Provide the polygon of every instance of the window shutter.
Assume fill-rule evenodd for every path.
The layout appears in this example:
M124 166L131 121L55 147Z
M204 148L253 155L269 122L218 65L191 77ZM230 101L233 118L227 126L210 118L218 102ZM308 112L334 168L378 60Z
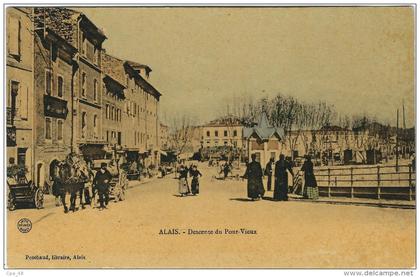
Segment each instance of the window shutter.
M19 51L19 45L20 27L20 23L18 19L18 18L11 16L9 19L9 25L10 23L9 30L10 30L9 37L9 44L8 42L9 48L9 54L18 56L20 54Z

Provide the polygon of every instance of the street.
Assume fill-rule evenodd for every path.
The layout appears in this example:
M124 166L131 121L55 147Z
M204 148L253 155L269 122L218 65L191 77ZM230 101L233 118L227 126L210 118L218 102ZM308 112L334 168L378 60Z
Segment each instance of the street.
M265 200L252 202L247 199L246 181L238 180L222 181L211 177L217 175L217 168L209 168L203 164L199 164L199 169L203 174L200 183L200 192L198 196L178 197L178 181L171 174L162 179L156 178L143 183L133 182L126 196L126 200L118 203L111 202L108 209L102 211L88 207L75 213L63 214L63 207L56 207L50 200L44 209L20 209L7 213L7 267L117 267L122 268L197 267L201 268L214 267L233 267L332 268L415 267L415 210L348 205L333 205L326 203L316 203L294 199L287 202L276 202ZM20 233L16 226L20 218L29 218L33 224L29 233ZM70 259L52 259L53 255L70 257ZM46 261L35 256L48 256ZM267 192L266 196L271 197L273 192ZM215 233L218 228L221 233Z

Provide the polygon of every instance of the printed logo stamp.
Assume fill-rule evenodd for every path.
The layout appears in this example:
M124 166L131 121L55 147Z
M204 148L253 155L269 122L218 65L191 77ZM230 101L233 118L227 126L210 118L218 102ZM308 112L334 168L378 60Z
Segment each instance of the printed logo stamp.
M18 221L17 226L18 230L22 233L28 233L32 228L32 222L27 218L23 218Z

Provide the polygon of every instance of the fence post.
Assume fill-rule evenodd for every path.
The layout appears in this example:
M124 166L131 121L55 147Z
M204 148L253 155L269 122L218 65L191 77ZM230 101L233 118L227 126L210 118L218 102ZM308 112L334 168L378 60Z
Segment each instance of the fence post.
M351 184L350 182L351 186L351 198L355 197L354 196L353 180L353 169L351 166L350 171L350 180Z
M377 169L377 199L381 199L381 195L380 180L380 167L378 164Z
M330 182L330 168L328 168L328 197L332 196L331 195Z
M408 183L409 187L409 200L412 201L412 165L409 164L408 166L409 170L409 185Z

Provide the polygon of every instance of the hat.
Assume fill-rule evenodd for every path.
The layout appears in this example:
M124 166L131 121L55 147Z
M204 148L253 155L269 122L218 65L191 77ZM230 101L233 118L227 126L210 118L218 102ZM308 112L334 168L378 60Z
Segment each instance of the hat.
M107 167L107 163L103 162L101 163L101 167Z

